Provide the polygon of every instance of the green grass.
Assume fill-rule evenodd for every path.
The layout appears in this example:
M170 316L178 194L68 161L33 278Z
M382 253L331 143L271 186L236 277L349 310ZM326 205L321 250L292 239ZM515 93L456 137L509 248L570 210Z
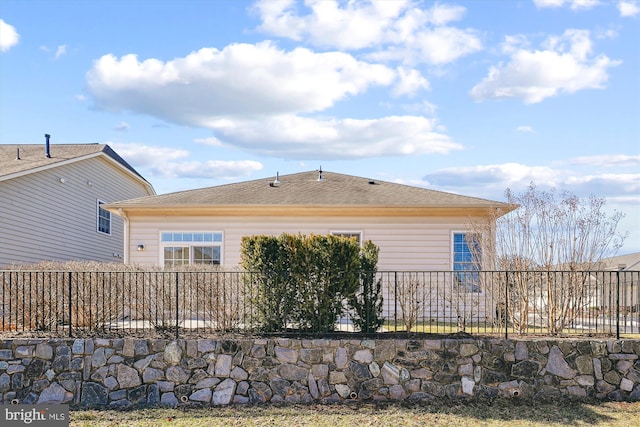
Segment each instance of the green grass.
M457 323L432 321L434 322L417 322L412 328L411 333L425 333L446 335L459 333L460 329ZM474 335L487 335L504 336L505 330L504 326L494 326L484 323L469 323L465 325L465 332ZM526 334L520 335L516 329L512 327L507 328L508 336L512 338L531 336L551 336L548 328L536 326L528 328ZM604 337L615 337L615 327L610 333L600 332L596 335L588 330L565 328L559 336L570 336L581 337L598 335ZM406 332L406 327L400 318L396 321L387 321L383 324L383 328L389 332ZM634 333L627 333L621 332L621 338L630 339L640 339L640 334Z
M619 426L624 427L640 425L640 403L619 403L611 402L598 404L564 403L543 404L527 402L497 401L492 403L444 402L429 404L369 404L290 406L267 405L177 409L147 409L131 411L71 411L71 426L102 427L128 426L135 427L149 426L194 427L237 426L317 426L321 427L412 426L453 426L457 427L502 426Z

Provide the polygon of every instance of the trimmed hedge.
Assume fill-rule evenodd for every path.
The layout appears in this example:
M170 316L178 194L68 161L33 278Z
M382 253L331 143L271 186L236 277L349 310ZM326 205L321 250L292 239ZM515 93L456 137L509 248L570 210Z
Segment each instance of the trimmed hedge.
M332 235L293 235L284 233L279 236L247 236L242 239L241 268L254 273L245 285L250 286L257 319L261 329L266 332L285 331L290 328L320 332L334 331L336 320L350 310L354 324L363 331L375 330L379 326L382 306L379 283L373 283L377 264L378 249L372 242L366 242L362 251L356 240Z

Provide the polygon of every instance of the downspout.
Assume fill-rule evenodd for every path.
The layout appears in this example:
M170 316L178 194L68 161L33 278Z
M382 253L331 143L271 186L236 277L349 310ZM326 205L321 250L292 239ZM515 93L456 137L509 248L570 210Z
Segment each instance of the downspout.
M118 214L123 218L124 222L124 250L123 248L124 254L124 264L128 265L130 262L130 249L129 251L130 245L130 241L129 220L127 215L122 208L118 208Z

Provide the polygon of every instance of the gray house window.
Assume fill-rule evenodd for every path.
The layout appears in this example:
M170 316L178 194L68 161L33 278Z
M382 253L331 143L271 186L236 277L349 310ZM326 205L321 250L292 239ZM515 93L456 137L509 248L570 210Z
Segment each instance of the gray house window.
M97 202L97 231L104 234L111 235L111 213L108 211L102 208L103 202L99 200Z

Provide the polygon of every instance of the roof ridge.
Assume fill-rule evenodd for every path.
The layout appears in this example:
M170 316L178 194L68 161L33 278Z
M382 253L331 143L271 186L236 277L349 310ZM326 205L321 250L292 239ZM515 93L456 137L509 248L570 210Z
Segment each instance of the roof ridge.
M155 208L170 207L205 207L213 209L234 206L256 207L258 206L303 207L321 206L334 208L365 207L418 208L458 208L462 209L473 208L490 209L503 206L505 213L511 207L505 203L404 184L323 170L323 178L320 184L317 178L318 170L311 170L282 175L278 173L269 177L262 177L250 180L185 190L123 201L112 204L112 207L151 207ZM280 182L273 182L277 176Z

